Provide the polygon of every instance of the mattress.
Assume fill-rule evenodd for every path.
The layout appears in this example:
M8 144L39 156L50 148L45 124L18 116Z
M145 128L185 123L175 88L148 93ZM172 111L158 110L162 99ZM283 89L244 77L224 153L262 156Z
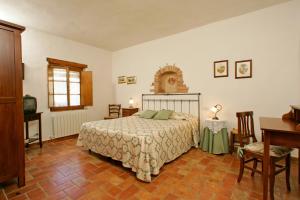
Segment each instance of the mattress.
M136 173L136 177L141 180L147 182L151 182L151 175L158 175L160 169L164 163L170 162L189 150L192 147L197 147L199 142L200 137L198 127L198 119L194 117L191 117L185 120L174 120L176 119L162 120L145 119L136 116L127 117L109 120L103 120L84 123L81 128L77 143L78 146L81 146L94 152L111 158L115 160L121 161L123 166L129 168Z

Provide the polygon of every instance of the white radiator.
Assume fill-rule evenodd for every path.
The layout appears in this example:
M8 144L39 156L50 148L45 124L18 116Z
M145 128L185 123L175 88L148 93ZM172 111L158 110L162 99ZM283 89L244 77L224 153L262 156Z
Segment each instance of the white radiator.
M79 111L71 111L67 112L55 113L52 117L53 133L54 138L64 137L67 136L79 133L81 125L85 122L87 122L87 111L85 110L81 110Z

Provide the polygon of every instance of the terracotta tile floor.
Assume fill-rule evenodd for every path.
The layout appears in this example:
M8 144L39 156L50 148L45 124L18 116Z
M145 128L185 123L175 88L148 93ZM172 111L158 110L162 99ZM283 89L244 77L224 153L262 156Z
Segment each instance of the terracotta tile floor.
M94 154L90 154L86 151L80 148L75 146L76 139L68 140L45 144L42 150L37 147L31 147L26 153L26 186L18 189L15 182L5 183L0 186L1 190L0 199L39 199L95 199L99 200L114 199L200 199L208 200L227 199L262 199L262 184L260 174L252 178L246 170L243 180L240 184L236 183L239 165L238 159L234 156L229 155L217 156L206 153L194 148L176 160L166 165L162 168L159 176L154 177L152 183L143 183L135 178L135 174L125 168L121 167L120 163ZM275 186L275 199L300 199L300 188L297 182L296 163L294 160L292 164L291 193L286 191L284 174L277 176Z

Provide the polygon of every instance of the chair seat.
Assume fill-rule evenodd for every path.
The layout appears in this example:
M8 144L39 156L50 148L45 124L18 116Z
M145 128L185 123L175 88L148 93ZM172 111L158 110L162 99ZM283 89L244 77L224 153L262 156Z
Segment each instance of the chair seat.
M270 156L275 157L281 157L285 156L291 152L293 150L290 148L279 146L270 145ZM262 142L257 142L253 143L250 144L246 145L242 148L253 153L259 154L263 156L264 152L264 143Z

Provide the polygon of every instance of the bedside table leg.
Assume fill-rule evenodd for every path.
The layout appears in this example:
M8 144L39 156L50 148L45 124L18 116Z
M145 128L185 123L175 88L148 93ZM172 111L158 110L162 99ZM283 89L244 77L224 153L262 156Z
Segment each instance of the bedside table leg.
M30 139L29 138L29 128L28 121L26 121L25 124L26 130L25 128L26 134L26 140ZM26 143L26 147L29 147L29 143Z
M39 116L39 143L41 149L42 147L42 127L41 116Z
M230 153L233 154L234 152L234 143L235 139L234 134L230 134Z

